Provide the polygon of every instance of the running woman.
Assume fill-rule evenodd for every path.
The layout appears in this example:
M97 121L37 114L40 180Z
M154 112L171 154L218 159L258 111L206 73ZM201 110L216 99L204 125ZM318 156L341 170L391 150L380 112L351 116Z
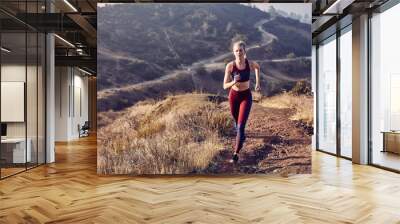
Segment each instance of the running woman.
M252 96L250 88L250 72L254 70L256 78L255 91L260 91L259 72L261 67L256 62L250 61L246 58L246 54L245 43L242 41L238 41L233 44L233 53L236 59L226 65L223 87L225 89L230 88L229 95L230 110L235 122L236 132L236 137L234 151L231 161L236 163L239 159L238 155L243 146L245 139L245 128L247 120L249 116L252 104Z

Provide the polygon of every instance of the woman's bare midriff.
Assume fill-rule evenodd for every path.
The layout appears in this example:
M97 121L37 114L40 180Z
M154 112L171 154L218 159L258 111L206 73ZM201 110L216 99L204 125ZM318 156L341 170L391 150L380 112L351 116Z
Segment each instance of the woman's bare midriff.
M243 82L238 82L234 85L232 87L233 90L238 91L243 91L249 89L250 83L250 81L247 81Z

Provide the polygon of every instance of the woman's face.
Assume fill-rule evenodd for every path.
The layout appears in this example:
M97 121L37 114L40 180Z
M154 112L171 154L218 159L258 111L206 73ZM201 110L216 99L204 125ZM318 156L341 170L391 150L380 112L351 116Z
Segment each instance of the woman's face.
M245 51L243 47L238 44L235 44L233 48L233 52L236 59L243 59L245 54Z

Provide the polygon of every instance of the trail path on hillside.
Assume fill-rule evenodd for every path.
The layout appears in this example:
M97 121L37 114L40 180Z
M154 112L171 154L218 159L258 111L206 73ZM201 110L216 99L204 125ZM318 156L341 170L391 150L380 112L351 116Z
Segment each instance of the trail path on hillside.
M142 89L148 86L151 86L155 84L169 79L173 79L179 76L184 75L192 75L194 70L199 68L203 66L207 67L211 67L220 66L219 68L224 68L225 64L220 62L224 59L230 56L232 56L232 52L227 52L212 57L201 60L192 64L188 66L182 66L182 68L171 71L168 75L163 76L154 80L151 80L140 83L117 88L115 87L98 91L97 95L98 99L105 99L114 95L121 91L134 91L138 89ZM263 24L267 23L273 19L263 19L256 23L253 27L257 28L262 35L262 42L247 47L247 51L255 48L264 47L270 44L275 40L279 40L276 36L264 30ZM117 59L121 59L128 60L134 62L139 61L139 59L129 59L122 55L116 55L105 49L101 49L101 52L108 55L114 55L113 58ZM164 29L164 33L166 36L168 45L171 51L176 57L180 57L179 56L174 49L171 41L169 38L168 34Z
M246 141L239 155L239 161L235 164L230 162L232 155L235 142L235 135L234 131L225 139L226 148L221 151L219 155L214 158L205 172L208 173L224 173L228 174L249 173L278 173L282 175L300 173L311 173L311 136L299 122L292 121L288 118L295 112L290 109L280 109L264 107L254 102L246 128Z

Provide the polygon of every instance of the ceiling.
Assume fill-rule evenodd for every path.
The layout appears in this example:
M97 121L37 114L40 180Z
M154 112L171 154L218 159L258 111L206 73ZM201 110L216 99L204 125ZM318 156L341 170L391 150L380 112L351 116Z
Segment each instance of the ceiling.
M0 22L2 33L2 45L14 50L7 55L7 60L15 62L27 55L28 59L34 57L35 53L36 45L29 44L25 53L25 31L27 31L28 42L35 36L28 33L43 32L53 32L57 34L55 38L55 57L56 66L77 66L96 75L97 60L97 53L96 49L97 45L97 17L96 12L97 4L97 0L47 0L47 5L45 0L23 1L19 0L0 0Z
M16 33L23 31L27 28L33 31L48 32L54 32L59 36L55 38L56 50L56 65L61 65L78 66L91 72L96 74L97 40L97 16L96 12L97 2L105 3L120 2L136 2L127 0L47 0L47 7L46 0L25 1L17 0L0 0L0 19L2 31ZM324 34L340 20L344 21L348 20L351 24L351 17L361 13L376 8L388 0L270 0L260 2L277 3L312 3L312 30L314 42L328 33ZM173 2L194 2L190 0L174 0ZM11 34L7 34L7 38L13 39ZM16 37L14 40L23 41L21 38ZM344 27L346 22L341 22ZM335 32L335 28L333 30L329 32Z

